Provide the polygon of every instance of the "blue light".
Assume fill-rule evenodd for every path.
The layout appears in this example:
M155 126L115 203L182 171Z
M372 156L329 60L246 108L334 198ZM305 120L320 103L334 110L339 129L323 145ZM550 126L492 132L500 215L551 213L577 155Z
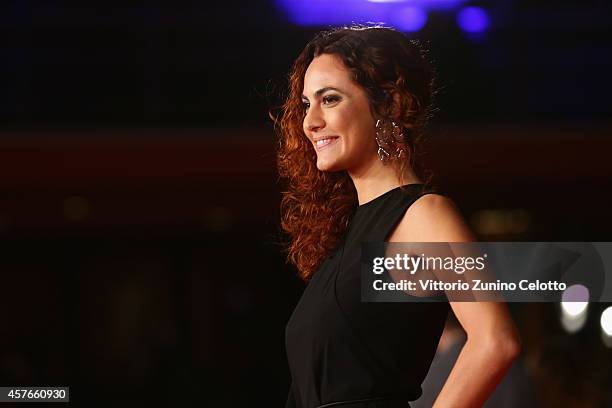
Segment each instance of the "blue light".
M289 21L297 25L310 26L341 25L355 23L376 22L386 24L391 24L404 31L418 31L427 23L427 11L434 10L454 10L468 0L276 0L276 6L284 11Z
M460 11L457 16L457 23L462 30L469 33L481 33L487 30L490 24L490 20L488 15L486 11L478 7L467 7Z
M426 12L419 8L413 7L403 7L393 14L391 18L391 24L398 28L399 30L403 31L416 32L423 28L427 22L427 16Z
M386 16L387 4L374 3L363 0L359 1L351 0L277 0L278 4L286 11L290 21L299 25L327 25L348 24L354 22L379 21L383 21Z

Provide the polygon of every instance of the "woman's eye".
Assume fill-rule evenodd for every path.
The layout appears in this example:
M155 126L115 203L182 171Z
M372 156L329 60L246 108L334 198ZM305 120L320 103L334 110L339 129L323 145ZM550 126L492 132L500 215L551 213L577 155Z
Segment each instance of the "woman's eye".
M302 106L305 111L309 108L309 103L305 101L302 101Z
M323 101L326 105L327 104L333 103L339 101L340 99L338 96L334 95L324 96Z

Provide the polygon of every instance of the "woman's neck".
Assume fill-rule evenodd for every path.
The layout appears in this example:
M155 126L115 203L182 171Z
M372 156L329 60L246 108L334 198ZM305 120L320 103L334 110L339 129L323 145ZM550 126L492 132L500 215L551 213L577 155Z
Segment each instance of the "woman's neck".
M377 165L373 165L366 171L359 174L348 172L353 182L357 192L359 205L361 205L376 198L389 191L402 185L417 183L421 182L411 169L408 170L401 182L394 167L390 164L385 166L380 161Z

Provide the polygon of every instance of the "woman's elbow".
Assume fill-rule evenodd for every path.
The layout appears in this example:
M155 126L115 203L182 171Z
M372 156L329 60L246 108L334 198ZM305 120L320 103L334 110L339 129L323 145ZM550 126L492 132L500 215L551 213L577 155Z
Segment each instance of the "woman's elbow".
M510 365L519 355L521 351L521 341L517 331L515 330L509 331L500 333L500 332L488 335L474 336L474 343L475 348L488 355L488 359L499 360L500 364L505 365ZM468 341L470 337L468 334Z
M509 364L513 362L521 354L521 340L518 331L515 330L503 333L498 333L488 340L489 347L489 351L498 358Z
M510 361L514 361L520 355L522 346L520 337L518 333L514 332L514 333L504 336L506 337L502 340L502 348L504 353Z

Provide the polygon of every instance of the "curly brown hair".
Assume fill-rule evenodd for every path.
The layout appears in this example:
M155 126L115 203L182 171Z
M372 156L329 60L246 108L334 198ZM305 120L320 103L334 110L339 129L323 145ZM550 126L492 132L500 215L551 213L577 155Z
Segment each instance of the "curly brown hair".
M390 119L402 127L406 157L392 162L402 186L407 169L413 169L417 174L422 175L415 159L423 134L423 129L430 116L433 96L433 70L418 42L409 39L394 29L384 27L350 26L320 32L306 46L294 63L289 75L288 93L280 113L280 120L273 116L279 136L277 159L279 175L287 181L286 191L282 192L281 209L281 228L289 237L287 245L287 261L295 265L301 278L308 281L320 264L336 247L346 230L358 203L355 187L347 172L321 172L316 166L316 155L315 150L303 131L304 109L301 97L303 90L305 72L313 59L322 54L331 54L339 57L353 77L354 81L364 89L369 100L371 112L378 117Z

